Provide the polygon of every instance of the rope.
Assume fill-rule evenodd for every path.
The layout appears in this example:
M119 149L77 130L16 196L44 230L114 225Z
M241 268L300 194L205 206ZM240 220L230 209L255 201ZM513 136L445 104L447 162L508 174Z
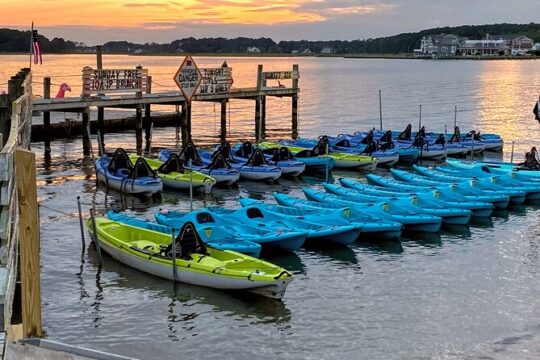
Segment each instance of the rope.
M40 203L39 206L50 210L64 215L70 217L77 217L78 219L78 215L76 215L64 212L64 211L56 209L46 205Z

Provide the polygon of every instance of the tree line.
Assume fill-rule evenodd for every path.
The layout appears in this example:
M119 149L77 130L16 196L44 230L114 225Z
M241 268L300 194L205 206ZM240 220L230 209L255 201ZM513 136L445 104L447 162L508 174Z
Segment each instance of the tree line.
M295 41L281 41L277 43L270 38L254 38L238 37L233 39L223 38L205 38L197 39L192 37L176 40L169 43L147 43L141 44L124 41L111 41L103 44L103 52L108 53L148 53L152 54L169 53L210 53L214 54L247 53L249 49L257 49L262 53L268 54L313 53L321 53L326 48L325 52L332 52L338 54L388 54L409 53L420 46L421 38L427 35L444 33L449 34L454 34L472 39L478 39L485 38L486 34L523 35L530 37L536 42L540 42L540 23L520 24L503 23L486 25L467 25L455 27L442 27L384 37L352 40L314 41L303 40ZM0 29L0 52L28 52L30 44L30 31L22 31L7 29ZM89 52L93 51L94 47L57 37L50 40L46 36L40 35L40 42L44 53L66 53Z

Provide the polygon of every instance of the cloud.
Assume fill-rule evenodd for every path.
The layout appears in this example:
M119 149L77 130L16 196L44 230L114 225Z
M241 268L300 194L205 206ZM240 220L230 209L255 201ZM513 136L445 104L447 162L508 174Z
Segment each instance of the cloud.
M171 5L167 3L126 3L122 6L129 8L134 8L153 7L157 7L161 8L168 7Z

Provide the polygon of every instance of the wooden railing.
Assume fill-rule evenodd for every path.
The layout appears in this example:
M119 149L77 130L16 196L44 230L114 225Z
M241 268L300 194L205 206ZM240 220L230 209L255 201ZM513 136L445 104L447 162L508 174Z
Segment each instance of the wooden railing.
M11 122L9 134L0 153L0 303L2 315L1 331L5 332L12 326L11 321L13 313L13 305L19 266L18 261L19 257L21 214L26 217L25 213L20 211L20 198L23 203L34 200L32 195L28 198L21 198L21 190L23 194L27 189L21 189L21 180L29 176L34 182L35 188L35 162L34 154L27 151L29 147L31 134L32 106L32 74L28 73L23 83L24 93L12 103ZM19 166L18 162L28 162L25 156L31 158L34 162L28 172L24 171L16 177ZM39 232L39 219L30 211L34 223L31 227ZM39 320L39 334L41 334L41 324ZM35 309L40 316L41 309ZM39 258L37 264L39 271Z

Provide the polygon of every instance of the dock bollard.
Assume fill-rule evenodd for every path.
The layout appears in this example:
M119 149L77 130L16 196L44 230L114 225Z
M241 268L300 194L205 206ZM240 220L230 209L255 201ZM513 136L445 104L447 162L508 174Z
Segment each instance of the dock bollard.
M173 280L175 284L177 281L176 261L176 242L175 233L173 229L171 237L172 243L171 242L172 248L172 262L173 276Z
M77 196L77 200L79 219L80 227L82 246L82 250L84 251L86 247L85 241L84 228L82 213L81 205L80 200L80 196Z
M90 211L92 226L93 228L94 240L96 248L96 252L98 257L98 261L100 266L102 265L102 261L101 250L99 242L97 228L95 220L95 210L93 207Z

